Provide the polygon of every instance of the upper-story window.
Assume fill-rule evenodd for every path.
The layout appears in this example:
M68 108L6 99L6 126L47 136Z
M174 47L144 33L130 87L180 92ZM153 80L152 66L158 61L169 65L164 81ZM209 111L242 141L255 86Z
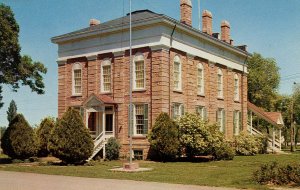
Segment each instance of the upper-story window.
M72 68L72 95L81 95L82 93L82 67L80 63L75 63Z
M235 74L234 77L234 99L235 101L239 101L239 78L237 74Z
M199 62L197 69L197 83L198 91L198 95L204 95L204 69L202 64L200 63Z
M144 58L143 54L139 53L135 55L134 60L133 75L134 73L133 82L133 88L137 90L144 89L145 89L145 65Z
M110 92L111 90L111 63L109 59L107 59L103 61L101 65L101 91L104 92Z
M175 56L174 61L173 75L174 77L174 90L178 90L180 91L182 86L181 73L181 61L179 57L180 56Z
M223 98L223 74L221 69L218 69L217 82L218 97L219 98Z

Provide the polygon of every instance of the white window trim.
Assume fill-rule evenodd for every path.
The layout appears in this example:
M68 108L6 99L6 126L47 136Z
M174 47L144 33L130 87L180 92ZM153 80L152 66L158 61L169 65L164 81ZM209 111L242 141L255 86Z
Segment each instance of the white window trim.
M207 118L207 113L204 113L207 111L205 107L205 106L198 105L200 106L196 106L196 114L199 114L201 118L203 119L201 120L207 120L207 119L206 116ZM201 110L200 114L198 111L198 110Z
M146 104L132 104L133 112L133 123L132 121L133 125L133 134L132 132L133 136L138 137L144 137L148 134L137 134L136 121L136 105L143 105L143 106ZM145 110L144 111L145 113Z
M217 96L218 98L222 99L224 98L223 94L224 96L224 88L223 77L223 73L221 69L218 69L217 84L217 94L218 92ZM221 79L220 83L220 87L219 86L219 76L221 76L220 81ZM220 89L220 91L219 91L219 87ZM221 93L219 95L219 92Z
M240 90L240 86L239 88L240 83L239 85L240 82L238 81L240 81L238 76L236 73L234 76L234 101L239 101L240 99L240 92L239 94ZM237 87L236 85L235 81L236 82L237 80Z
M112 82L111 77L112 79L112 68L111 64L112 66L110 59L104 59L101 65L101 92L103 93L107 93L111 92ZM110 66L110 71L111 69L110 76L110 89L109 91L105 91L104 88L104 84L103 71L103 67L105 66Z
M146 88L145 89L146 83L146 71L145 62L144 55L141 53L136 53L133 60L133 76L132 81L133 79L132 83L133 81L133 87L132 87L134 91L145 90ZM138 61L143 61L144 65L143 63L144 71L144 87L140 88L137 88L136 85L136 72L135 70L136 66L136 62L140 62Z
M173 87L175 91L182 91L182 65L180 57L177 55L174 57L173 66ZM174 83L175 79L174 81L175 77L174 74L175 68L174 70L175 66L174 68L175 63L179 63L179 81L178 88L175 87Z
M225 133L226 124L225 126L226 122L225 124L224 121L225 113L224 115L225 111L224 108L218 108L217 114L219 114L220 112L221 116L221 121L219 121L221 122L217 121L220 127L221 128L219 128L222 133ZM218 115L217 118L219 119Z
M182 117L180 116L183 116L182 112L184 111L182 111L184 108L184 104L180 103L173 103L173 110L174 108L173 113L174 115L171 117L175 119ZM178 113L175 117L175 106L179 106L178 109Z
M81 64L77 62L78 63L75 63L72 67L72 96L81 96L82 94L82 76L83 78L82 70L82 66ZM77 70L81 70L81 92L79 93L75 93L75 80L74 71Z
M205 89L204 85L205 83L204 79L205 81L204 76L205 76L204 72L204 68L202 64L200 63L199 62L197 69L197 89L198 95L204 95L205 93ZM201 87L199 90L198 85L199 85L198 83L198 79L199 75L198 77L198 72L201 68L202 72L202 74L201 78L202 78L201 83Z
M239 135L240 133L240 118L241 120L240 115L240 111L234 111L234 120L235 118L234 125L234 133L235 131L234 135Z

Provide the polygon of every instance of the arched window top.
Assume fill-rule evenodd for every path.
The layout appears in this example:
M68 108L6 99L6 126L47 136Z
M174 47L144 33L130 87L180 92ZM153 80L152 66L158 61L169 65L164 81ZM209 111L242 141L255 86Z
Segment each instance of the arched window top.
M77 70L82 69L82 67L80 63L75 63L72 68L74 69L72 70Z
M234 77L235 80L239 80L239 78L237 74L235 74Z
M203 69L203 65L200 63L198 63L198 69L204 70Z
M174 58L174 62L181 63L181 60L179 56L177 54Z
M111 60L108 58L104 59L102 62L102 66L111 65Z
M134 57L134 60L135 62L144 61L144 55L141 53L136 53Z
M223 73L221 69L218 69L218 75L223 75Z

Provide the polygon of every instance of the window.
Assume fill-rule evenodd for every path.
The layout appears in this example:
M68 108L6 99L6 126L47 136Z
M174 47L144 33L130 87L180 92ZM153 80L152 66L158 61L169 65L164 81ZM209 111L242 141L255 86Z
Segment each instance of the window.
M207 109L203 106L196 106L196 114L200 116L202 119L202 120L206 121L207 119Z
M74 64L74 65L72 69L72 94L75 95L81 95L82 93L82 68L80 64L78 63Z
M134 159L137 160L143 160L143 150L133 150Z
M240 131L242 131L241 115L241 112L239 111L234 111L233 120L233 134L235 135L239 135Z
M111 90L111 64L110 60L107 59L102 62L102 68L101 73L102 71L101 86L101 91L104 92L110 92Z
M184 115L184 108L183 104L179 103L173 103L172 108L172 118L175 119Z
M134 89L145 89L145 71L144 58L143 54L136 54L134 58L134 78L133 83Z
M218 89L217 87L218 93L218 98L223 98L223 74L221 69L218 69L217 84Z
M197 72L197 83L198 91L198 95L204 95L204 71L203 66L200 62L198 65Z
M181 61L179 57L177 56L175 56L174 61L173 76L174 80L173 78L174 82L174 90L178 90L180 91L181 89L181 85L182 87L181 82L182 84L181 79Z
M148 133L148 104L136 104L134 105L133 106L133 135L138 136L147 135ZM128 130L129 136L130 134L130 130ZM129 106L129 110L130 112L130 108Z
M217 111L217 115L216 113L217 118L216 119L217 123L220 127L220 131L224 133L225 133L225 110L223 108L219 108Z
M235 74L234 79L234 99L235 101L239 101L239 78L237 74Z

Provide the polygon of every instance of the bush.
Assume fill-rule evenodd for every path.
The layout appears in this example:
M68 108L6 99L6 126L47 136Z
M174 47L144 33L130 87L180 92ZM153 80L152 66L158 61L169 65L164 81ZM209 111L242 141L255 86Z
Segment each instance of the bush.
M258 153L261 154L265 154L267 153L268 145L268 136L266 135L262 136L259 136L255 137L258 144Z
M49 146L48 148L49 141L51 137L51 132L55 125L55 122L53 118L48 117L48 118L43 119L38 129L37 129L38 147L39 148L38 152L38 156L44 157L49 155L50 153Z
M258 154L259 152L259 143L257 139L253 136L247 133L243 132L239 135L234 137L234 141L233 142L235 149L237 155L246 155L246 156Z
M171 119L167 113L161 113L156 119L155 123L149 135L149 140L151 148L151 150L155 152L159 157L160 160L165 162L166 161L174 159L178 153L179 147L180 146L178 138L178 128L175 122L171 120Z
M253 178L257 183L264 184L285 185L300 185L300 165L298 164L289 164L282 166L280 166L277 162L273 162L269 164L263 164L258 170L253 173Z
M68 109L64 114L61 119L59 119L56 125L53 130L52 135L49 146L52 155L60 159L64 162L68 164L81 164L86 160L92 155L94 146L93 141L90 135L88 129L84 125L80 113L72 108L68 108Z
M105 148L106 152L106 159L111 160L115 160L119 159L119 155L120 145L116 138L112 137L110 138L109 138Z
M6 154L13 159L17 159L24 160L35 155L37 152L37 148L36 137L34 131L25 119L23 115L19 114L18 113L10 123L8 128L5 131L1 140L1 146L3 150L4 154Z

